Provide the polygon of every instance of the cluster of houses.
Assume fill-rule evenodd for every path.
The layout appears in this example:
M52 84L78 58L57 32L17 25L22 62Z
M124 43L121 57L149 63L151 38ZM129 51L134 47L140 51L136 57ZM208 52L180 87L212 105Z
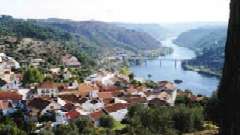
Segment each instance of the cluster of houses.
M173 106L177 95L177 89L174 83L163 81L159 82L159 87L155 89L151 89L144 86L136 86L130 83L129 78L126 76L102 70L86 78L84 82L80 83L76 81L65 83L58 83L51 81L47 81L27 87L23 87L21 83L22 75L14 73L9 67L14 66L19 66L16 63L12 65L11 59L5 57L7 55L1 55L0 68L0 78L7 83L1 87L0 94L0 110L4 116L10 115L20 109L28 119L37 123L44 118L50 121L53 127L60 124L66 124L71 121L77 119L81 116L89 117L96 126L99 124L99 119L104 115L110 115L117 121L122 121L125 117L128 111L128 108L139 103L151 106ZM68 66L80 67L80 63L77 63L72 56L64 56L64 59L71 59L70 63L65 61L66 64L73 64ZM59 73L61 69L59 68L50 69L50 74L54 75ZM6 76L7 69L9 69L9 74L16 76L8 80ZM13 87L5 87L14 82L17 85ZM66 78L72 75L68 74L66 69Z

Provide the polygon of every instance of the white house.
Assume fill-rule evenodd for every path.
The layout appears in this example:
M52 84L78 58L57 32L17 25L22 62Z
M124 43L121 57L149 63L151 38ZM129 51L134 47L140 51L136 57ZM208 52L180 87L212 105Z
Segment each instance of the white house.
M44 96L55 97L57 96L59 92L57 84L56 84L52 82L49 81L41 83L37 89L37 96Z

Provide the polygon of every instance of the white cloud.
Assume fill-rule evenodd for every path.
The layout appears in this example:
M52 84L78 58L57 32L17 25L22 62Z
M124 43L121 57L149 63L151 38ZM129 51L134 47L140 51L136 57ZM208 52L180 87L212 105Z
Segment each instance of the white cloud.
M229 0L0 0L0 14L7 14L12 15L16 17L23 18L45 18L54 17L71 19L78 20L89 20L91 19L105 21L111 21L134 22L172 22L195 21L227 21L229 12Z

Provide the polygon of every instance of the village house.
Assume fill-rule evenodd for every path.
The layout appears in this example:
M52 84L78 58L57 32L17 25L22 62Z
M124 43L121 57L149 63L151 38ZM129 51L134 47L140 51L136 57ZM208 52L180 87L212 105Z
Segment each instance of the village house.
M67 119L67 121L71 121L75 120L81 116L81 113L75 110L70 110L72 111L69 111L65 114Z
M95 126L99 126L99 122L100 118L104 115L106 115L106 113L101 110L99 111L93 112L89 114L90 119L92 120Z
M153 89L150 93L150 95L148 95L147 100L149 101L154 99L157 98L164 101L170 105L170 106L174 106L177 95L177 90L175 84L171 82L166 81L162 81L160 82L159 83L159 87L157 89Z
M84 103L81 104L82 109L87 112L94 112L100 110L104 108L104 104L101 100L95 99L91 100L88 100Z
M81 83L79 86L78 91L80 96L81 94L81 97L89 97L90 99L98 97L97 96L97 92L98 94L99 88L98 89L97 85L86 83Z
M115 103L117 104L113 104L109 106L105 107L105 108L104 110L117 121L122 121L125 117L128 111L129 104L125 103Z
M76 57L69 54L66 54L66 55L62 57L62 62L64 66L69 67L78 67L78 69L81 65L81 64Z
M4 116L9 114L15 111L15 109L13 107L11 103L11 101L5 100L0 100L0 110L1 112Z
M85 81L88 83L99 83L104 86L111 86L115 84L115 78L116 80L115 76L116 75L110 72L103 71L99 71L97 74L89 75L91 76L87 77Z
M0 94L0 109L3 113L3 115L7 115L12 113L16 111L16 108L24 108L24 103L22 101L22 95L21 95L15 91L1 91Z
M31 59L30 65L31 65L35 67L39 67L39 66L44 64L45 62L45 60L43 59L37 58L39 59Z
M55 83L50 81L46 81L42 83L37 87L37 96L40 97L42 96L55 97L58 95L59 91L58 88L60 87Z
M43 109L45 109L51 102L45 99L41 98L35 98L33 99L29 101L28 101L27 105L29 110L30 110L30 117L32 120L37 122L38 121L38 117L39 117Z

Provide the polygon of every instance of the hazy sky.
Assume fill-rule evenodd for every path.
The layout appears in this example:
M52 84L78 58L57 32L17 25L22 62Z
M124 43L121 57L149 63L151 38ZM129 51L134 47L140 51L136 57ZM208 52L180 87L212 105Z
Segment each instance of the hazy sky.
M78 20L96 20L107 21L130 22L169 22L202 21L227 21L229 14L229 0L0 0L0 14L6 14L11 15L18 18L52 18L50 17L62 18Z

